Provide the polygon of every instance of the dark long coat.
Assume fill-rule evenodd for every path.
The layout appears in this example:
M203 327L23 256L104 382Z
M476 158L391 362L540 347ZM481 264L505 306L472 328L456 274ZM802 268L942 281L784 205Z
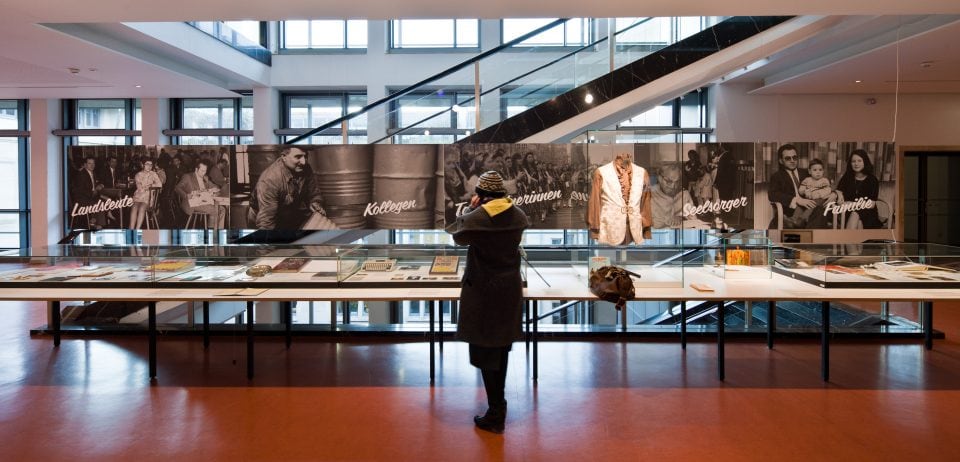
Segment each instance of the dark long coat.
M524 229L530 225L525 213L514 205L506 210L491 217L482 206L459 217L447 228L458 245L468 245L467 263L462 283L458 329L458 338L468 343L485 347L507 347L522 336L521 321L523 309L519 246Z

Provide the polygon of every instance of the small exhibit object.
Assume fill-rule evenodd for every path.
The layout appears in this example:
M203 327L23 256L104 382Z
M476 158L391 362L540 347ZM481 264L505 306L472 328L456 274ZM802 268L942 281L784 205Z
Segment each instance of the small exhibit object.
M188 260L163 260L161 261L143 268L147 271L167 272L184 270L193 266L193 262Z
M713 292L714 288L708 284L700 283L691 283L690 286L696 290L702 292Z
M750 266L750 253L746 250L741 250L738 246L736 249L732 249L726 250L726 264L729 265Z
M264 276L268 274L272 271L272 267L268 265L253 265L246 270L245 273L247 276L256 277L260 277Z
M364 271L387 272L392 271L396 264L396 259L368 259L363 263L362 268Z
M307 264L311 260L307 258L289 257L272 267L272 272L283 273L293 273L297 272Z
M459 262L459 256L436 256L429 271L430 274L455 274L458 272Z

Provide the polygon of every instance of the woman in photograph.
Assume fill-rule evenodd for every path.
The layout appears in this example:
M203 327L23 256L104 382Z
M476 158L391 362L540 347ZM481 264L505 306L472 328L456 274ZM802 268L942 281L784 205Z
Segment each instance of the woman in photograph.
M874 201L878 200L879 192L879 182L873 171L873 166L866 151L862 149L855 149L848 155L846 164L847 168L838 183L837 190L841 204L847 201L855 201L861 198L865 198ZM875 203L870 207L846 213L846 229L876 229L882 226Z
M503 171L504 186L509 196L516 196L518 192L518 178L522 169L521 164L522 157L518 152L510 156L506 167Z
M133 195L133 205L131 209L129 227L131 229L140 229L150 203L151 192L151 188L161 188L163 183L157 173L153 171L154 161L150 158L144 158L142 164L142 168L134 177L136 188Z

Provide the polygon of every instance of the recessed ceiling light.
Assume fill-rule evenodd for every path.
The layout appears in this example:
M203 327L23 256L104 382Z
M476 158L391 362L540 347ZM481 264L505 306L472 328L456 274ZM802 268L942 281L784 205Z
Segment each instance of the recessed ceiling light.
M585 102L588 104L592 103L594 99L594 98L591 93L587 93L585 97Z
M429 130L425 130L424 133L424 135L428 136L430 135L430 131Z
M860 84L858 83L862 83L862 80L855 80L854 82Z
M141 85L137 84L139 85L135 85L135 88L140 88L143 86Z

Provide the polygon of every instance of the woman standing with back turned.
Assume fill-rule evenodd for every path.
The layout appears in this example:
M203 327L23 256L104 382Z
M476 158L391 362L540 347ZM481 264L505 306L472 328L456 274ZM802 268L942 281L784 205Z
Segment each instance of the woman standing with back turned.
M506 191L500 173L489 171L480 176L469 210L447 228L457 245L469 245L465 272L462 281L458 338L468 343L471 364L480 369L488 401L488 409L483 416L474 416L474 422L478 428L495 433L503 433L506 414L505 385L508 356L513 342L521 337L521 319L523 308L522 281L520 271L521 257L519 247L524 229L530 225L525 213L513 204Z

